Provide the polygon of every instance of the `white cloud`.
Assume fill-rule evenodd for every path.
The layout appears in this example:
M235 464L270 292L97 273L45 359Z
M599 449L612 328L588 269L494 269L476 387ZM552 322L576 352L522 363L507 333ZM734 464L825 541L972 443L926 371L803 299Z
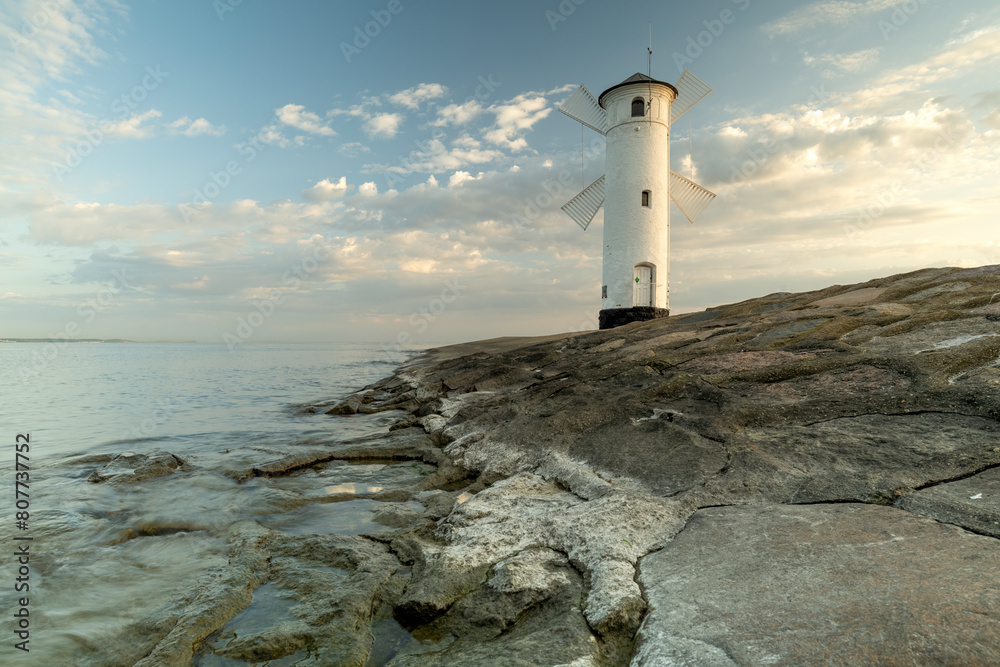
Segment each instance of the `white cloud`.
M176 284L174 287L179 290L205 290L207 287L210 279L208 275L204 275L187 283Z
M76 282L97 280L125 266L160 309L172 297L182 298L187 310L201 310L225 330L250 300L287 287L281 278L319 246L325 250L320 267L288 295L302 312L322 312L328 327L331 314L352 318L353 330L392 339L411 313L439 293L446 278L470 287L444 318L463 313L482 319L482 307L501 314L505 335L524 325L516 317L540 319L544 328L577 326L599 307L592 286L600 284L600 239L582 232L558 209L575 191L575 185L551 197L543 186L560 187L546 161L568 166L572 155L523 156L520 171L452 172L445 188L430 178L398 192L379 193L374 183L363 184L346 202L260 204L249 200L207 209L188 227L174 213L156 207L54 204L45 216L49 232L68 240L140 238L142 243L121 253L96 250L72 271ZM810 176L800 158L813 148L820 162L852 149L854 141L882 141L881 134L865 135L879 125L864 118L844 122L838 99L818 115L794 108L755 123L753 118L734 121L747 135L717 133L722 154L739 153L751 142L787 122L792 125L791 141L772 154L764 166L775 170L740 187L734 196L720 197L697 225L678 225L674 231L673 298L678 306L733 299L733 287L724 287L718 265L739 278L746 296L789 288L806 289L849 280L852 272L885 273L887 247L900 254L913 253L914 266L926 261L915 241L894 245L876 234L896 230L923 238L934 225L962 224L972 234L968 208L949 212L901 201L882 217L861 248L848 247L835 201L851 193L847 208L869 202L884 186L875 163ZM903 111L884 135L916 129L929 136L955 112L940 106L906 117ZM276 318L267 326L286 327L290 338L308 329L307 319ZM528 216L525 201L537 202L550 201ZM518 228L511 216L524 216L529 229ZM131 322L142 321L135 310L127 310ZM834 279L825 274L832 267L840 269ZM281 337L278 329L268 329L267 336ZM943 164L931 181L949 168ZM33 238L44 229L33 225ZM919 193L922 180L910 189ZM156 236L169 228L172 236Z
M952 46L958 44L963 44L978 39L979 37L1000 31L1000 26L994 25L990 25L960 34L957 38L948 43L947 46Z
M281 148L286 148L292 143L288 138L284 136L282 132L272 127L264 127L256 136L263 144L277 146Z
M301 192L303 199L312 202L323 202L342 197L348 189L346 177L342 176L337 182L331 182L328 178L316 183L313 187L306 189Z
M869 68L877 63L881 49L876 47L847 54L827 54L816 56L805 56L802 61L809 66L829 65L846 72L855 73Z
M400 269L407 272L422 273L426 274L434 272L439 265L439 262L433 259L423 258L406 261L400 264Z
M416 110L422 102L443 97L447 92L447 88L441 84L433 83L422 83L415 87L392 94L388 98L390 102Z
M481 172L475 177L471 176L468 171L456 171L451 176L449 180L448 187L460 187L464 182L479 180L483 178L483 173Z
M954 41L935 55L902 68L888 71L867 88L847 96L846 101L849 106L872 111L876 111L896 105L903 101L916 102L926 96L925 91L932 86L950 79L956 79L971 71L989 71L1000 64L1000 30L979 34L975 39ZM913 99L903 100L903 95L913 95Z
M764 31L771 36L795 32L807 27L814 28L826 24L845 25L857 19L909 2L916 2L916 0L865 0L858 2L843 0L823 0L795 10L783 17L764 26Z
M332 109L328 112L328 116L332 117L341 116L348 116L358 118L366 119L370 117L371 113L368 109L369 106L379 106L380 102L374 98L366 98L365 103L352 106L347 109Z
M160 111L152 109L142 114L134 114L126 119L111 123L107 125L105 134L112 137L116 137L136 139L147 138L153 135L155 131L155 126L142 124L151 119L160 117L162 115Z
M158 226L160 230L176 228L176 221L165 206L157 205L119 206L94 202L78 202L70 204L51 196L34 202L30 216L31 224L29 230L30 237L37 242L55 245L87 245L100 241L118 241L143 237L153 233Z
M324 136L332 136L337 135L335 131L323 123L318 115L304 110L304 106L292 104L288 104L276 110L276 115L279 121L284 124L309 133Z
M90 201L68 202L51 193L40 193L20 203L30 223L28 230L30 240L40 243L63 246L85 246L102 242L155 244L160 238L169 238L174 245L222 233L237 233L253 236L258 234L274 242L284 242L287 238L275 241L275 230L283 228L290 230L284 234L299 233L304 226L314 225L331 218L343 205L339 202L326 201L299 203L283 200L264 206L252 200L238 200L234 202L197 206L186 217L179 207L156 204L125 205ZM190 263L183 254L170 256L172 261ZM336 191L339 183L330 183L330 192Z
M462 125L471 121L482 113L483 108L479 101L473 99L460 104L450 104L438 109L438 117L432 124L432 126L439 127L445 127L451 125Z
M490 142L504 147L512 151L519 151L527 148L527 142L521 135L532 128L539 121L545 118L551 113L552 107L545 97L536 93L524 93L506 102L490 106L488 110L496 116L496 124L485 133L484 137Z
M559 327L558 308L569 328L597 310L594 287L600 284L602 213L585 235L558 208L580 189L578 146L537 156L527 148L528 134L550 110L542 98L553 99L551 93L530 92L486 109L479 103L432 108L425 121L440 127L457 127L455 139L442 132L393 168L422 174L395 188L370 181L354 187L356 176L330 177L303 190L301 201L224 202L230 191L187 223L173 207L97 203L101 195L13 197L0 188L0 220L27 220L31 243L78 247L58 248L77 283L100 280L116 268L129 267L164 322L195 315L226 329L245 308L245 301L284 287L282 276L308 256L317 235L330 257L291 294L289 315L271 319L261 336L294 338L309 329L303 317L316 317L318 332L331 321L362 322L352 333L389 339L407 327L406 317L440 293L445 276L473 285L427 335L458 335L447 318L471 312L482 333L483 308L498 314L504 333L534 333L518 326ZM718 286L731 275L746 295L830 284L829 269L837 267L836 282L849 282L853 271L872 277L951 258L975 263L979 247L1000 258L992 224L1000 210L996 193L999 118L996 99L973 104L974 92L949 84L994 85L987 76L997 65L1000 44L982 31L910 60L912 66L881 73L862 91L762 113L743 114L696 137L694 170L721 195L695 226L675 218L672 294L678 307L733 298L734 288ZM1 140L31 134L43 155L41 126L58 138L78 137L97 122L76 110L80 98L55 92L64 86L47 79L45 101L3 106L21 93L4 80L0 86ZM299 106L292 123L276 123L261 139L268 144L292 145L331 130L336 112L313 114ZM858 246L851 246L843 227L888 192L894 199ZM363 125L384 109L401 112L391 132L409 131L406 102L392 107L387 95L341 113ZM815 54L812 66L846 71L867 66L861 51L843 56ZM5 148L0 181L11 187L7 172L33 153L26 146L10 154ZM733 183L731 172L753 154L765 156L746 179ZM144 118L128 126L134 135L148 131L153 121ZM560 184L558 173L575 169L572 186ZM341 146L341 152L369 152L361 143ZM143 322L142 311L128 310L127 322ZM587 168L587 183L600 174L600 163ZM86 88L70 88L92 104ZM686 158L686 151L676 151L675 168ZM13 283L2 291L27 292ZM904 184L898 193L891 191L894 180ZM393 159L376 153L368 161ZM955 138L938 149L940 138ZM171 306L175 296L185 312ZM511 166L515 150L520 168Z
M476 149L481 146L481 142L478 140L468 135L464 135L452 141L453 146L465 149Z
M15 8L8 2L10 24L18 28L9 28L3 41L8 43L19 61L41 66L36 77L31 77L36 83L46 76L58 80L66 80L68 74L79 72L78 61L94 65L105 59L107 55L96 43L95 36L112 13L127 17L128 9L114 0L108 2L63 0L59 2L44 2L40 0L27 0Z
M370 148L359 142L349 142L340 146L338 150L343 154L349 157L356 157L363 153L371 152Z
M372 138L392 138L397 134L403 121L402 115L395 113L381 113L373 116L366 121L364 125L365 132Z
M225 126L214 126L204 118L200 118L192 120L187 115L171 123L167 124L167 127L171 133L184 135L190 137L208 134L214 136L220 136L224 134L226 130Z
M66 161L66 147L74 145L103 128L100 118L84 109L81 98L90 96L93 91L82 91L72 86L71 81L88 67L106 61L108 55L97 43L113 19L128 16L128 9L117 2L105 2L100 0L47 2L39 0L0 3L0 143L3 147L3 158L0 162L0 182L46 186L52 179L52 164Z
M459 139L455 141L455 146L449 149L439 137L424 142L422 150L413 150L405 159L394 165L381 164L365 165L365 169L372 172L386 172L394 174L431 173L456 170L471 164L484 164L504 157L503 152L495 149L481 149L477 147L479 143L474 140Z

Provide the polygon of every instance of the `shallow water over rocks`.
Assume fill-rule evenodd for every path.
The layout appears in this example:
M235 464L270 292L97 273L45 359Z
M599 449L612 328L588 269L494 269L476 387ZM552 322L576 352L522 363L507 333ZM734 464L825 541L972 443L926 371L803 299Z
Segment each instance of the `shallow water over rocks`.
M434 466L409 461L357 462L337 459L276 477L245 476L249 468L307 449L336 446L339 441L374 442L385 436L395 419L392 413L335 418L300 411L301 403L338 399L348 390L384 376L403 356L383 364L373 346L250 346L234 356L223 345L107 345L69 346L37 377L4 395L5 412L19 419L4 432L31 432L31 507L30 652L3 651L4 665L133 665L183 624L222 624L198 655L199 664L252 664L212 652L212 645L224 651L234 637L260 632L282 621L295 621L302 593L273 581L277 573L242 576L234 553L234 527L251 522L281 535L354 535L386 529L375 520L378 508L399 506L418 516L425 507L412 499L397 503L372 499L373 494L407 489L428 475ZM293 563L285 556L284 570L299 569L298 579L335 583L347 578L348 570L320 562ZM14 369L31 358L33 344L0 346L0 361ZM224 603L224 582L239 581L249 607L235 598ZM277 659L269 664L308 664L309 650ZM6 611L14 608L13 592L5 585L0 602ZM4 526L13 526L13 517L2 507ZM12 463L3 461L3 474L12 475Z

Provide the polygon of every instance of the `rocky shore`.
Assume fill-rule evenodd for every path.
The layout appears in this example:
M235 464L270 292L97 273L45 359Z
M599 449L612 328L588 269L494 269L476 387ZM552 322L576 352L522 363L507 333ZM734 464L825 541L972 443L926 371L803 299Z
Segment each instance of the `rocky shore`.
M163 638L143 649L140 665L187 664L210 644L215 654L257 664L299 654L315 665L543 665L547 666L1000 664L1000 267L931 269L807 293L785 293L606 331L482 341L427 351L389 377L335 405L304 406L339 417L398 409L399 419L386 437L310 448L228 473L236 480L278 477L339 462L410 462L420 474L323 502L367 498L383 502L374 519L382 527L362 535L291 535L247 521L230 529L230 569L204 592L204 609L176 619ZM220 643L217 633L265 580L296 592L297 607L282 625ZM383 649L397 623L413 635L388 652ZM119 460L93 479L122 479Z

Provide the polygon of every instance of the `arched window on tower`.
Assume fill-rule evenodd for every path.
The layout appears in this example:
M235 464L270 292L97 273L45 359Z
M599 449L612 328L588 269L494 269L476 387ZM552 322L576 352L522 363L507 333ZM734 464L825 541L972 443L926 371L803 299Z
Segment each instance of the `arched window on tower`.
M641 194L641 203L642 207L651 208L651 190L644 190Z
M646 107L644 99L639 96L632 101L631 106L631 117L641 117L645 116L645 107Z

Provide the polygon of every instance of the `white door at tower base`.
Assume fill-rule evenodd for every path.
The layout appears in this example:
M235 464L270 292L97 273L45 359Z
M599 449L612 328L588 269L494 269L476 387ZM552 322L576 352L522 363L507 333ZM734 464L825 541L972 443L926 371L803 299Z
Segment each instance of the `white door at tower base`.
M653 306L652 276L652 267L642 265L634 266L634 306Z

